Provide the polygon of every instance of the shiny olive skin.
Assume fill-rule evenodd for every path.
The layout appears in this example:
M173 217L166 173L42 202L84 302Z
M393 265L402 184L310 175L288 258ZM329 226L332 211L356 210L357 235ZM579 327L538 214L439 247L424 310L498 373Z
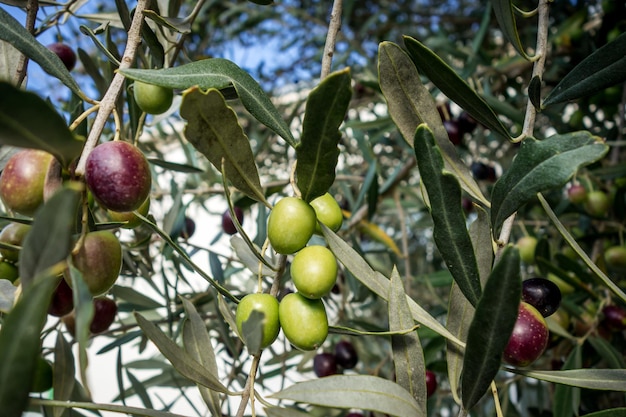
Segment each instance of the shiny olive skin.
M121 270L122 262L122 250L121 245L117 237L112 233L108 231L97 231L87 233L78 252L72 255L72 263L76 269L80 271L84 280L93 296L98 296L107 292L113 285L117 279ZM67 283L71 282L70 278Z
M332 195L326 193L312 200L310 204L315 211L318 222L323 224L335 232L341 228L343 221L343 215L339 205ZM316 233L322 233L318 224L316 228Z
M546 321L541 314L531 305L521 301L518 311L518 316L512 333L503 354L504 361L511 365L521 367L525 367L531 364L535 361L542 355L546 348L549 340L549 332Z
M150 114L161 114L167 111L173 103L173 93L172 89L138 81L133 82L133 95L136 103L143 112Z
M561 292L558 286L553 282L544 278L537 277L524 280L522 283L522 300L530 304L534 307L541 313L543 317L547 317L556 312L560 305L561 299Z
M317 299L329 294L336 282L337 276L337 262L335 257L331 251L324 246L314 245L301 249L294 257L291 266L291 276L294 284L299 293L308 298Z
M317 220L314 209L307 203L303 200L295 197L284 197L276 203L271 211L268 219L267 232L270 243L276 252L282 254L292 254L305 247L315 231Z
M245 341L243 325L249 318L253 311L263 313L264 317L262 321L263 328L260 346L261 350L271 345L276 339L280 331L279 312L279 304L277 299L273 295L262 293L255 293L249 294L242 298L237 307L235 319L238 332L243 337Z
M313 300L307 298L298 293L292 293L284 296L279 306L279 312L280 322L284 335L292 345L301 350L307 351L319 348L325 340L328 334L328 321L324 304L319 299Z

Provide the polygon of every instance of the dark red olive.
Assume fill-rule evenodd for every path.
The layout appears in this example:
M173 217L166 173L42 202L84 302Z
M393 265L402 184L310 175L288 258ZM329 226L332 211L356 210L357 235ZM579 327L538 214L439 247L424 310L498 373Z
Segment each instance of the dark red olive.
M358 362L358 355L355 348L352 343L346 340L338 342L335 346L335 355L337 362L342 368L347 369L351 369L355 367Z
M337 362L335 356L331 353L326 352L315 355L313 362L313 368L315 373L319 378L337 374Z

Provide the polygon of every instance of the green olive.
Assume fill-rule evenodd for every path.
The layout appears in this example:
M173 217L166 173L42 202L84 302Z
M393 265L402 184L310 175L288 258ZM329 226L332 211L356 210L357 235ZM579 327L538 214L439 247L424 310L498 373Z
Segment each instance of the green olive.
M277 337L280 329L279 316L279 304L276 298L270 294L258 293L253 294L249 294L242 298L237 307L236 314L236 325L239 333L244 341L252 350L263 349L271 345ZM244 324L250 317L253 312L263 313L261 339L257 346L253 347L249 345L250 341L244 329Z
M306 247L301 250L295 255L291 265L291 275L293 282L299 293L308 298L313 299L318 299L328 294L332 289L335 284L337 275L337 265L336 258L330 250L323 246L316 245Z
M299 349L307 351L319 348L325 340L328 334L328 322L325 307L323 303L320 299L313 300L305 297L298 293L292 293L284 296L279 305L279 315L281 326L286 337L292 345Z
M168 110L172 103L173 99L173 91L170 89L152 84L135 81L133 84L133 93L136 103L143 112L151 114L161 114Z
M303 200L295 197L285 197L276 203L270 213L268 221L268 237L271 244L275 251L281 254L292 254L305 247L308 242L314 233L317 221L314 209L307 203Z
M338 203L329 193L325 193L325 194L312 200L310 204L315 211L317 220L335 232L339 230L343 222L343 215ZM318 233L322 233L318 224L315 231Z

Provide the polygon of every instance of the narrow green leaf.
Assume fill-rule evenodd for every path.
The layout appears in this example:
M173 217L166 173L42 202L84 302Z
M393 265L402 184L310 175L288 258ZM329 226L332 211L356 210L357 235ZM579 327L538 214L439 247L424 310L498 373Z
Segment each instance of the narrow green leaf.
M0 408L4 417L20 417L27 407L29 394L34 378L37 359L41 353L40 333L46 321L48 307L53 292L58 282L55 274L43 273L33 280L32 284L25 288L21 298L8 315L4 318L0 333L0 356L3 362L0 368Z
M227 105L221 93L215 89L209 89L206 93L196 88L191 88L184 93L180 111L181 116L186 119L185 136L194 147L199 151L221 172L223 162L225 169L224 175L231 181L234 186L251 198L258 201L265 202L264 192L261 186L250 142L239 123L236 115L233 109Z
M532 378L554 383L567 385L577 387L598 390L604 390L626 392L626 369L581 369L558 371L537 371L511 368L507 368L508 371Z
M65 339L62 332L58 331L55 346L55 353L53 375L53 395L55 400L66 401L70 399L75 386L75 361L71 346ZM54 417L61 417L66 410L62 408L54 408L53 413Z
M422 183L427 193L434 225L433 235L435 243L456 283L467 299L475 306L480 298L481 290L478 268L473 246L468 232L466 228L466 221L462 207L462 193L461 188L455 176L445 171L442 157L431 130L423 124L416 129L414 147Z
M143 404L145 408L149 409L153 409L151 401L147 391L144 385L133 375L127 367L126 370L126 375L131 384L131 387L134 389L135 393L139 398Z
M80 97L85 97L80 88L58 56L43 45L22 25L16 19L3 9L0 8L0 35L0 39L7 42L20 51L30 59L39 64L44 71L58 79Z
M0 144L28 148L40 149L52 154L66 167L79 155L83 147L83 141L74 136L67 126L65 121L50 104L35 94L17 88L7 83L0 82Z
M211 374L219 378L217 363L210 336L207 330L206 325L191 302L185 298L181 297L182 303L189 319L184 323L183 334L183 342L186 350L191 356L194 359L204 366ZM199 385L200 394L212 415L220 415L220 401L218 393Z
M154 300L143 293L136 290L130 287L121 286L115 285L109 291L109 293L119 299L127 302L131 305L133 309L154 309L162 307L162 303Z
M493 187L491 220L494 230L498 230L504 220L516 211L524 204L535 197L537 193L562 186L576 173L581 166L587 165L603 157L609 149L605 144L598 142L588 131L581 131L560 135L555 135L540 141L530 137L523 140L516 157L510 167Z
M626 417L626 408L612 408L614 409L610 409L596 412L587 414L584 415L587 417Z
M605 338L597 336L590 336L587 340L593 348L607 363L609 367L614 368L621 369L626 368L626 363L624 357L623 352L618 350L608 341Z
M148 417L188 417L178 414L172 413L168 411L162 411L154 410L138 407L122 406L122 405L87 402L73 402L50 400L35 398L31 398L30 403L36 405L56 407L61 407L69 409L79 409L92 410L97 413L99 411L104 411L130 415Z
M23 246L19 256L19 270L22 284L26 287L30 284L35 276L52 266L65 260L70 253L72 246L72 237L75 225L80 196L80 192L71 188L63 188L54 194L38 211L31 229L25 237Z
M470 226L470 237L475 249L481 285L485 283L490 273L493 261L493 256L491 232L488 214L481 208L476 206L477 218ZM474 314L474 308L459 289L457 284L453 283L450 294L446 328L461 340L465 342ZM450 388L456 402L461 405L460 390L460 381L463 365L464 349L457 345L447 340L446 358Z
M554 392L554 398L552 406L553 417L570 417L576 415L579 409L580 403L580 388L564 385L556 385ZM578 369L582 367L582 350L580 345L576 345L572 351L571 351L562 368L564 370Z
M606 88L622 83L626 80L626 56L624 52L626 48L626 33L622 33L617 38L598 49L573 68L546 97L543 103L543 107L583 97L600 91Z
M81 271L74 267L70 261L69 271L73 293L73 297L75 317L75 337L78 343L78 352L79 372L83 381L87 381L87 373L88 359L87 350L89 342L90 332L90 325L94 316L94 308L93 297L83 278Z
M419 416L426 416L426 389L424 356L420 340L416 331L403 335L395 335L391 337L392 351L396 378L396 382L410 393L419 406ZM403 330L415 324L410 311L402 280L395 267L390 278L388 305L389 331Z
M292 146L296 147L296 142L287 125L267 95L256 81L246 72L229 60L218 58L212 58L170 68L155 70L125 69L120 72L129 78L159 85L170 88L187 89L194 86L204 89L214 88L221 89L233 85L242 103L252 116L282 137Z
M379 46L378 66L380 86L388 105L388 111L408 145L413 146L415 130L419 124L426 123L432 130L438 145L441 150L448 170L455 173L466 191L477 200L486 206L490 204L471 174L467 166L459 157L454 146L450 141L437 110L434 99L422 82L415 66L407 54L396 44L389 42L382 42Z
M492 6L497 20L501 30L504 35L518 53L527 60L531 59L526 53L519 37L515 19L513 5L511 0L492 0Z
M291 408L269 407L265 409L268 417L310 417L311 413L299 411L295 409Z
M208 372L199 362L194 359L184 350L176 344L161 331L158 327L138 313L135 313L135 317L140 327L144 333L156 346L159 350L170 362L175 369L182 375L194 382L215 391L232 395L219 381L217 377Z
M534 76L529 84L528 89L528 95L531 102L536 109L540 111L541 105L541 78L538 76Z
M380 273L373 270L363 257L331 230L321 224L321 227L324 237L333 253L342 264L364 285L384 300L388 300L389 288L389 280ZM413 319L417 322L423 324L442 336L460 345L465 345L452 334L438 321L411 298L407 296L407 300Z
M465 110L478 122L509 141L511 137L507 129L498 118L492 109L481 96L480 96L449 66L431 50L415 39L405 36L404 41L406 47L418 70L425 74L445 95Z
M303 123L301 140L296 149L297 160L296 173L297 185L301 193L302 198L307 202L326 193L335 180L335 171L339 154L338 146L341 136L339 129L345 118L352 94L350 70L347 69L330 74L315 88L308 95Z
M463 407L469 411L484 395L498 371L501 363L502 354L508 341L516 320L521 293L520 262L518 249L510 245L504 248L500 260L494 267L485 285L483 294L476 308L475 314L468 332L461 383Z
M272 395L273 398L336 408L353 408L364 409L401 417L422 415L419 406L406 390L391 381L379 377L362 375L336 375L304 382L297 383Z

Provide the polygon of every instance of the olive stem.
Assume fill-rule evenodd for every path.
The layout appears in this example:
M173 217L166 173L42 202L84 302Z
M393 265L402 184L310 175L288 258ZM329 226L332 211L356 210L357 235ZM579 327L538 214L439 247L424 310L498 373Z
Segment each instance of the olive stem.
M334 54L337 35L341 27L342 5L342 0L334 0L332 8L328 30L322 58L322 66L320 78L323 79L330 74L332 61L332 58Z
M31 33L33 33L39 7L39 2L36 0L28 0L27 6L26 29ZM26 76L29 59L26 55L22 54L20 56L20 61L16 73L15 85L20 86L24 80Z
M125 77L117 71L108 89L100 103L100 108L91 129L75 171L78 176L82 176L85 171L86 161L91 151L95 148L110 114L114 110L117 99L123 88ZM143 20L143 11L147 8L148 0L139 0L136 7L131 26L128 32L128 38L125 50L120 64L119 69L124 69L129 68L133 62L138 46L141 41L141 28Z
M261 353L259 353L254 355L250 370L242 396L238 411L237 412L236 417L243 417L245 412L248 401L252 401L253 397L251 394L254 388L254 382L256 374L260 361ZM253 415L254 413L254 406L253 408Z

